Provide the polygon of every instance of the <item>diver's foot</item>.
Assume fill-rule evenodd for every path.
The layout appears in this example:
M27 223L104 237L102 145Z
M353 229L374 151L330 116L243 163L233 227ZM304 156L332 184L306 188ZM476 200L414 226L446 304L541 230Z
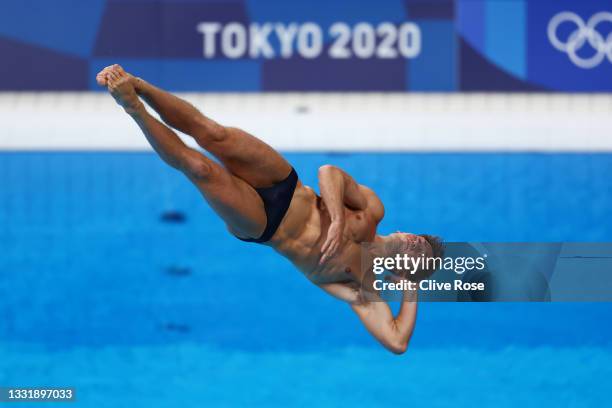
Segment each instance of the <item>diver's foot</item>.
M96 81L100 86L107 87L107 78L110 73L115 71L128 76L129 80L132 84L138 93L138 84L140 79L132 75L124 70L123 67L118 64L114 64L106 67L99 72L96 76Z
M104 74L104 80L109 91L119 105L123 107L126 112L131 115L139 113L145 109L137 94L134 84L134 77L124 71L122 67L118 65L114 65L108 69L103 70Z

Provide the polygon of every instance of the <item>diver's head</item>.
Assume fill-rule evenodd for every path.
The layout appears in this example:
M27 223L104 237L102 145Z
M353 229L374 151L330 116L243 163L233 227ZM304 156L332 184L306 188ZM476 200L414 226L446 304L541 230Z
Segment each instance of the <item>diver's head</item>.
M386 256L394 256L398 254L402 256L406 255L410 258L423 258L418 269L414 273L406 274L405 278L414 281L419 281L427 278L431 276L444 257L444 246L441 238L432 235L424 234L419 235L410 233L400 232L396 232L385 237ZM439 259L435 263L433 259Z

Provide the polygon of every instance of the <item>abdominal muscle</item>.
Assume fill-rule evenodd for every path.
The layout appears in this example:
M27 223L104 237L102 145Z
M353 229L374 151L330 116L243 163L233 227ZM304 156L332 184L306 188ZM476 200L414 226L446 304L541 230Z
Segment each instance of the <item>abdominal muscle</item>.
M321 257L321 248L327 236L327 230L331 221L328 212L321 200L312 189L299 183L297 187L288 211L279 228L269 243L277 252L285 257L304 273L307 278L316 284L356 281L361 279L360 244L356 238L372 235L373 241L375 228L368 228L365 222L365 215L360 212L356 213L347 209L346 223L344 235L345 239L343 245L334 257L320 266L319 261ZM364 230L373 230L371 235Z

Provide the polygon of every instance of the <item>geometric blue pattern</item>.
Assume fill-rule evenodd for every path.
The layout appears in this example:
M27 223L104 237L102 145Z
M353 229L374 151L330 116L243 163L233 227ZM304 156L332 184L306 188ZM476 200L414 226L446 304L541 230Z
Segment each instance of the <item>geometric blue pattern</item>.
M502 69L509 72L520 79L526 79L527 72L526 59L527 36L526 15L527 8L525 0L516 0L512 1L500 0L488 1L485 8L486 16L486 30L485 39L486 54L489 59L494 62Z
M10 77L0 75L0 90L84 90L97 88L91 76L102 63L119 61L142 70L150 81L177 91L423 91L521 91L530 90L612 92L612 61L605 57L597 67L587 70L576 66L565 53L552 46L546 32L549 20L561 11L572 11L585 22L595 13L609 9L609 0L572 1L506 0L317 0L243 0L227 1L205 0L4 0L0 5L0 48L3 58L0 74L11 73ZM312 58L299 55L296 50L299 34L291 42L292 56L280 57L281 43L274 29L268 36L275 58L251 57L247 51L235 60L217 52L212 59L205 58L203 35L196 29L203 21L225 25L232 22L241 24L247 31L247 48L250 36L248 29L251 24L313 23L320 29L322 41L319 53ZM356 24L365 22L375 29L384 21L399 27L406 22L414 23L420 31L421 52L409 58L399 55L386 59L377 54L357 55L356 49L373 38L373 50L378 51L385 38L385 33L374 31L373 35L351 32L344 43L348 58L332 58L329 53L339 36L330 34L330 26L341 21L353 30ZM396 50L407 37L400 35L391 39L391 48ZM604 23L596 27L606 39L610 31ZM219 50L222 36L218 33L213 45Z
M37 1L11 0L2 0L0 7L0 37L5 37L41 47L54 51L84 58L90 56L98 31L99 25L105 5L105 0L41 0ZM3 59L9 59L10 56L3 55Z

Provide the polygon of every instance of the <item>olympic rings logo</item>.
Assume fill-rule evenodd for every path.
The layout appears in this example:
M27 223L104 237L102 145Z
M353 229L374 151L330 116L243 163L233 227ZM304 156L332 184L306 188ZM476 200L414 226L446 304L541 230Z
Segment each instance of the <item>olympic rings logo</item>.
M612 63L612 30L606 37L596 30L601 23L612 23L612 12L600 12L595 14L585 23L580 16L572 12L565 11L557 14L549 22L547 31L550 42L556 49L567 54L572 62L577 66L584 69L590 69L596 67L601 64L605 57ZM571 23L575 24L576 28L565 41L560 40L557 34L559 26L565 23ZM579 56L578 52L588 43L596 53L587 58Z

